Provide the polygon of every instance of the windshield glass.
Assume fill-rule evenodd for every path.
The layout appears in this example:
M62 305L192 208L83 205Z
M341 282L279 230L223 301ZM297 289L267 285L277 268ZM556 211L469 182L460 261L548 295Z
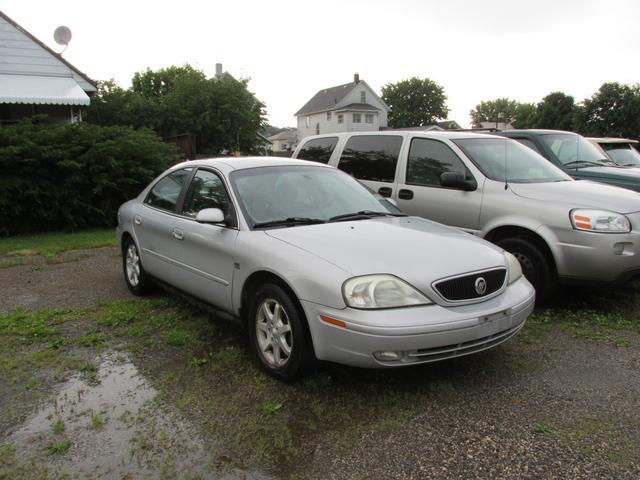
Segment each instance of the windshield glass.
M313 219L327 221L337 216L361 212L380 212L384 214L401 214L400 210L384 198L374 194L352 177L336 169L307 166L275 166L238 170L231 173L230 180L246 219L252 228L258 224L290 219Z
M600 145L614 162L620 165L629 166L640 166L640 153L629 144L600 144Z
M590 166L586 164L580 166L580 162L602 164L612 163L602 153L598 148L581 136L572 134L555 133L553 134L542 134L540 137L543 143L550 148L553 153L561 163L570 168L576 168Z
M571 178L536 152L514 140L501 138L475 138L467 139L453 140L488 178L498 181L505 181L505 172L508 182L519 183L536 183L569 180Z

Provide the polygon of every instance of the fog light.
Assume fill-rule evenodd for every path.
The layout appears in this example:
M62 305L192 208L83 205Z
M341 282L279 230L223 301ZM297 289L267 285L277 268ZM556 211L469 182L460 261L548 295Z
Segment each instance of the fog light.
M384 351L380 352L374 352L374 356L377 360L384 361L397 361L401 360L401 353L399 352L387 351Z
M633 242L618 242L614 244L613 249L615 255L631 256L634 255L633 246Z

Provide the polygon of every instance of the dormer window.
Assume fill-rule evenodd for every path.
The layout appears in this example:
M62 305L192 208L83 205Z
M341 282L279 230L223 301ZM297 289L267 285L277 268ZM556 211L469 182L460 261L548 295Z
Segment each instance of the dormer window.
M366 103L366 91L361 91L360 94L361 99L361 103Z

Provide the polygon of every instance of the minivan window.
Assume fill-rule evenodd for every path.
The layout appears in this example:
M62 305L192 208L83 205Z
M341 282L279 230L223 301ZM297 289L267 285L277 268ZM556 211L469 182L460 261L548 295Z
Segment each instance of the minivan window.
M571 180L571 178L560 169L529 148L514 140L497 138L471 138L453 140L481 171L484 175L493 180L500 181L505 181L505 173L507 181L513 183L538 183Z
M295 158L313 161L326 164L328 163L338 141L338 137L327 137L323 138L313 139L306 142L301 148Z
M165 210L171 211L175 211L177 202L185 182L193 169L187 168L178 170L164 177L157 182L145 199L145 203L151 206Z
M384 182L394 182L396 167L401 146L403 141L403 137L390 135L358 135L350 138L344 148L338 165L339 169L359 179Z
M559 133L545 134L540 135L541 141L549 148L562 164L569 166L576 164L576 162L592 162L606 164L612 162L608 159L604 158L604 155L591 143L579 135Z
M418 138L414 138L411 143L407 165L406 178L405 183L411 185L434 186L440 188L441 184L440 178L443 172L459 172L463 174L467 180L474 180L470 172L456 154L445 144L437 140Z

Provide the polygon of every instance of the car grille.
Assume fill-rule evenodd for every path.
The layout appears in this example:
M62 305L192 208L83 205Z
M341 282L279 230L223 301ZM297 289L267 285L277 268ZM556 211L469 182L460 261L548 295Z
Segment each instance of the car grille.
M448 301L454 302L478 299L489 296L501 289L505 282L506 278L506 269L501 268L490 270L450 279L446 279L435 283L434 288L441 297ZM484 292L478 293L476 286L479 278L483 278L486 283L486 288Z

